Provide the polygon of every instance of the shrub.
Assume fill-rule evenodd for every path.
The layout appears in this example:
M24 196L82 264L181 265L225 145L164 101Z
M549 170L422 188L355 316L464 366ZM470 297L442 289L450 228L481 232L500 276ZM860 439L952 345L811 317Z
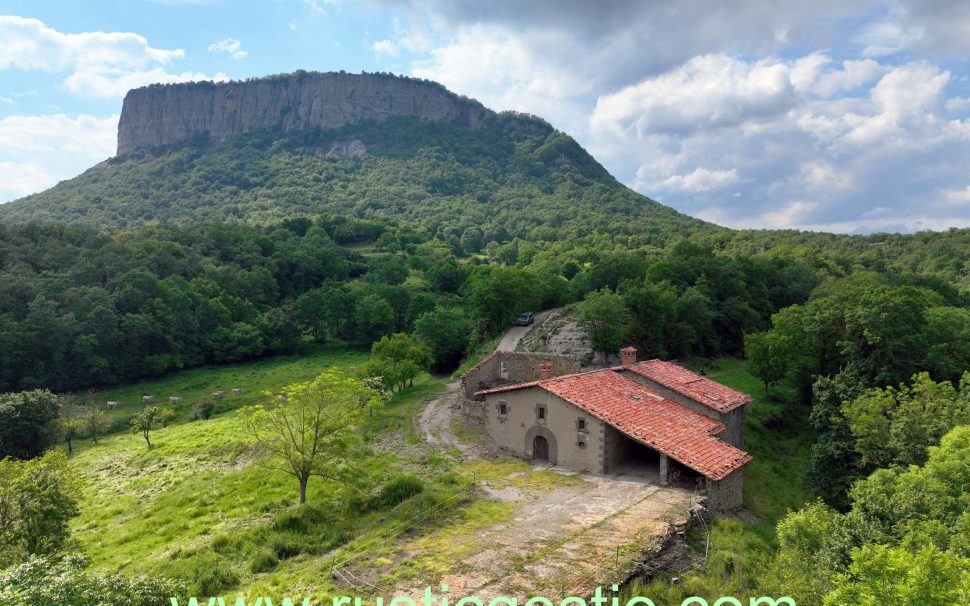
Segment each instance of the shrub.
M367 509L374 510L379 510L388 509L403 502L420 493L424 490L424 483L419 479L412 476L399 476L389 482L375 495L366 500Z
M274 551L267 549L262 549L256 553L250 562L249 567L249 572L256 574L271 571L278 565L279 559Z
M215 403L211 398L207 398L200 401L193 406L192 413L192 420L206 420L210 419L214 412L215 407Z

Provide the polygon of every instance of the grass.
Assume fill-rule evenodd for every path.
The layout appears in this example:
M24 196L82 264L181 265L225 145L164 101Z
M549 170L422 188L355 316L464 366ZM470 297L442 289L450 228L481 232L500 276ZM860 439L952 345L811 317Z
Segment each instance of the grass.
M379 529L391 527L439 504L469 483L444 457L429 456L424 448L398 454L379 447L379 438L393 434L415 441L413 418L426 398L445 389L439 381L425 374L393 397L386 407L374 415L363 430L365 444L354 457L365 491L360 493L320 478L310 479L307 506L296 508L297 483L289 474L267 469L245 430L245 413L237 407L259 402L263 391L277 391L288 383L310 379L331 366L348 371L365 360L364 353L321 351L302 358L280 358L244 365L197 369L106 392L120 401L133 400L133 395L147 392L158 394L174 390L184 396L182 414L194 397L202 397L216 387L243 386L247 390L213 418L177 424L153 431L150 449L140 435L118 433L103 437L97 445L89 441L77 442L71 464L86 483L79 516L74 523L74 536L97 567L112 571L169 576L183 581L191 592L205 595L233 591L250 592L262 589L295 590L310 581L318 592L333 589L328 574L321 573L331 551L351 549ZM401 486L417 486L419 491L381 496L386 489ZM129 411L140 408L140 402L125 404Z
M303 355L274 357L246 363L204 367L172 373L159 378L110 388L87 396L97 405L103 407L107 401L118 401L119 407L105 412L115 431L127 429L127 419L143 408L142 396L150 394L154 397L152 405L170 407L176 412L176 423L189 420L193 406L216 391L225 391L225 397L217 401L216 413L258 403L264 396L264 392L278 390L285 385L310 380L328 367L335 366L348 369L364 364L368 355L362 351L318 349ZM170 404L169 396L181 396L182 402ZM244 389L240 395L231 394L231 390L236 387Z

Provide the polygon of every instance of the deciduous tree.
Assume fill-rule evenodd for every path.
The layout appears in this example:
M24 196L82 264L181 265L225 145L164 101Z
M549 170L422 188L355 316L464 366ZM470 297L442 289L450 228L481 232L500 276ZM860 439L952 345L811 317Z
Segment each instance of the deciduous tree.
M336 370L329 370L310 382L291 385L284 388L285 397L271 396L262 407L252 410L247 418L247 427L256 444L269 456L265 465L292 475L299 483L299 503L305 503L309 478L315 476L343 483L350 482L354 464L350 457L352 446L360 440L359 426L370 412L382 404L381 393Z

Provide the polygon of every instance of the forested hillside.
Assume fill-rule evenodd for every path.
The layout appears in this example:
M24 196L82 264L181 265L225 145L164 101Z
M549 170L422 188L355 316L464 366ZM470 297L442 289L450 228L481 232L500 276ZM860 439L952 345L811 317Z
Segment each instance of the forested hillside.
M606 243L632 247L663 244L676 234L718 228L675 212L620 185L572 139L537 118L504 113L477 132L449 124L424 124L410 118L395 118L379 124L362 124L329 131L314 129L297 133L270 131L246 134L215 145L203 137L165 148L135 150L112 159L48 191L0 206L0 221L7 223L31 221L57 221L99 226L134 226L149 223L237 222L260 225L295 216L336 213L360 219L411 223L448 242L461 240L472 249L517 238L537 242Z

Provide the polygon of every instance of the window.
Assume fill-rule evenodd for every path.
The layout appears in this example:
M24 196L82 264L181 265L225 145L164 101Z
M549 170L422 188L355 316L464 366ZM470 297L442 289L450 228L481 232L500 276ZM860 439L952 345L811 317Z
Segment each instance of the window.
M582 449L582 448L586 448L587 443L586 443L585 439L579 439L577 442L577 446Z
M498 404L499 414L502 415L507 415L508 413L508 404L505 402L499 402Z
M586 423L586 419L582 418L578 418L580 419L577 419L577 430L580 431L585 431L587 428Z
M546 408L543 406L539 406L537 409L537 416L538 420L545 420L546 418Z

